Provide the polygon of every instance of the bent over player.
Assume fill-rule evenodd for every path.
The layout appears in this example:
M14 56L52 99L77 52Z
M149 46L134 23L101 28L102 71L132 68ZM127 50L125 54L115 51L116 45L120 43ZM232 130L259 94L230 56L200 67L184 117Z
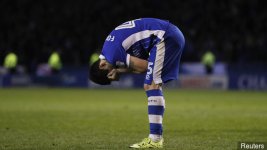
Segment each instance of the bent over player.
M139 143L134 144L129 147L134 148L163 148L163 128L162 124L165 107L165 101L162 90L162 84L172 80L177 79L179 64L185 41L182 32L174 25L168 21L152 18L142 18L126 22L115 28L107 37L101 53L99 57L100 59L91 66L90 73L90 79L94 82L103 85L111 84L111 81L119 80L119 75L126 72L139 73L146 73L144 84L144 89L146 92L148 99L148 114L150 129L149 137L144 139Z

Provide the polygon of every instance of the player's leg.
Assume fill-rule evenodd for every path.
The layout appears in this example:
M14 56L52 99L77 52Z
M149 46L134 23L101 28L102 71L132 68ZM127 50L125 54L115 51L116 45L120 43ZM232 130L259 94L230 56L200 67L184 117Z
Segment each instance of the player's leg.
M163 126L162 124L164 111L165 109L165 100L163 94L161 84L162 86L162 80L161 75L164 63L165 55L165 43L163 40L158 44L151 50L148 65L148 70L146 76L144 87L144 89L146 92L148 100L148 112L149 120L150 132L149 137L153 142L157 142L162 141L163 137Z
M162 84L156 84L152 81L151 85L147 84L144 85L144 88L146 92L148 100L148 114L150 130L149 139L150 137L152 141L157 142L161 141L163 138L162 133L163 135L163 124L162 126L163 120L163 116L165 108L165 101L162 90L161 85Z
M163 135L162 137L163 130L163 126L162 124L164 111L165 109L165 100L163 96L161 84L155 84L153 80L151 84L144 84L144 88L146 92L148 99L148 114L149 122L150 132L149 136L139 143L134 144L129 147L133 148L163 148Z
M162 137L163 129L162 123L163 119L163 116L165 108L165 100L163 96L162 89L161 84L162 86L161 72L163 65L165 53L164 44L164 42L160 42L160 44L159 44L153 48L150 52L150 56L148 62L148 67L145 81L144 88L146 92L148 100L148 113L150 132L149 137L144 139L144 140L139 143L134 144L129 147L136 148L162 148L163 146L163 135Z

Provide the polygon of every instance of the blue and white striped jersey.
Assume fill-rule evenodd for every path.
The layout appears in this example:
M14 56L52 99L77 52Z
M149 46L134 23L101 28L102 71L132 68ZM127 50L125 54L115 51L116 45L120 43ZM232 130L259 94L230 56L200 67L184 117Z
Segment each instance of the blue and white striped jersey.
M168 21L152 18L142 18L126 22L115 28L107 37L104 43L100 57L101 59L105 58L109 63L115 66L119 63L128 64L127 60L129 55L137 57L143 59L147 60L149 56L150 51L154 46L160 42L164 35L170 23Z

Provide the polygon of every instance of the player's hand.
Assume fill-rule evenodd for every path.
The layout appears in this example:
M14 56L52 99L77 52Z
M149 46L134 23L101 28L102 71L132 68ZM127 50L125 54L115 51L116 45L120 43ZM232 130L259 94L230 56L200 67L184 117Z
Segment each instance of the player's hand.
M108 74L107 76L110 80L114 81L118 81L119 79L119 74L117 70L116 69L112 69Z

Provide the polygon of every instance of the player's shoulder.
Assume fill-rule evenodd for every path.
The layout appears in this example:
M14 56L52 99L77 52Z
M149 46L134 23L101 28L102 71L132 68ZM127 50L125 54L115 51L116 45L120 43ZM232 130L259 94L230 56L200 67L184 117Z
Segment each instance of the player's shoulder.
M155 18L141 18L139 19L138 19L127 21L116 27L111 33L112 34L116 34L119 36L124 36L126 37L137 32L143 31L146 30L164 30L169 25L169 21L168 20L164 20Z
M142 18L142 20L143 26L145 30L166 30L170 23L168 20L164 20L156 18Z
M127 21L121 24L114 29L114 31L128 31L132 29L137 29L141 30L147 28L145 27L153 26L157 26L159 24L165 24L165 25L169 24L169 21L168 20L164 20L156 18L138 18L140 19L136 19L128 21Z
M118 26L107 36L106 41L105 41L107 45L113 45L111 46L118 45L116 46L121 45L124 40L133 35L138 35L135 33L139 33L140 36L149 32L146 31L155 30L166 30L166 29L169 24L169 22L168 21L155 18L139 18L141 19L130 20L132 21L127 21Z

